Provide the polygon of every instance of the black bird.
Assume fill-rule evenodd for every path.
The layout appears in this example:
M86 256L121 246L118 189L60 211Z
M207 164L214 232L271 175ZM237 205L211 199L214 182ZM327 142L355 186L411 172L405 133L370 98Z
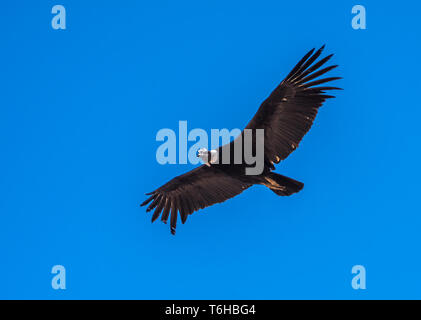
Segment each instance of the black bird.
M155 210L152 216L153 223L162 213L161 220L166 223L170 215L171 233L175 235L178 211L183 225L190 214L198 210L234 197L253 185L258 184L264 185L280 196L288 196L300 191L303 187L303 183L279 174L272 172L274 165L287 158L289 154L295 150L304 136L311 127L319 108L326 99L335 97L324 93L328 90L341 89L336 87L319 85L342 78L338 77L328 77L316 80L320 76L337 67L333 65L320 69L334 54L329 55L316 62L323 50L324 46L314 53L315 49L310 50L297 64L286 77L261 105L255 115L245 129L251 129L253 133L258 129L264 129L264 162L263 173L256 175L245 175L245 169L251 166L243 161L235 165L230 153L231 162L227 164L220 163L216 161L226 148L230 148L237 139L230 143L211 151L200 149L197 155L205 160L204 164L182 175L176 177L151 193L146 194L151 196L140 205L143 206L152 201L146 211ZM253 134L253 142L256 143L256 135ZM244 130L239 137L244 137Z

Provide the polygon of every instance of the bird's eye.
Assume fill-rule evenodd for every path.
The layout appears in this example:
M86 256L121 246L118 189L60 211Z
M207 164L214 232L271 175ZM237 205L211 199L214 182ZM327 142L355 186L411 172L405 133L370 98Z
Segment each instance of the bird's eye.
M199 150L196 151L196 156L199 157Z

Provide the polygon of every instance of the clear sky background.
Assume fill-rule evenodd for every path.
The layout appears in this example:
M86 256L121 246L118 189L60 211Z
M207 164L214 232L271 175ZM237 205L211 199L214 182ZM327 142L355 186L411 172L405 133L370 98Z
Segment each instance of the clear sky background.
M419 4L413 1L239 1L2 1L0 5L1 58L0 67L0 298L79 299L313 299L421 298L420 211L420 79ZM313 127L296 152L277 167L277 171L306 183L302 192L290 197L278 197L264 187L253 187L236 198L195 213L184 225L179 224L175 238L166 224L149 222L151 215L139 206L148 192L194 166L188 165L159 165L155 159L157 131L162 128L178 129L178 120L188 120L188 128L241 128L251 119L259 105L308 50L326 43L326 53L336 53L332 61L340 66L333 74L345 77L338 84L345 89L322 107ZM367 9L367 30L353 30L351 7L362 3ZM51 8L58 3L67 9L67 30L53 30ZM351 285L353 265L364 265L367 271L367 290L354 290ZM66 269L66 290L51 289L51 267L62 264Z

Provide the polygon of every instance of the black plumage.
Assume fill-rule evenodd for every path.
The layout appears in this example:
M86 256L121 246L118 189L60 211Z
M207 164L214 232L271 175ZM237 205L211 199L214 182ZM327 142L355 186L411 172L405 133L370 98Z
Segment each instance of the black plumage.
M245 175L245 168L249 166L245 163L234 164L233 153L230 154L231 160L229 164L204 164L182 175L178 176L149 194L149 198L140 205L143 206L149 204L147 211L155 210L152 216L152 223L161 215L161 220L166 223L170 217L171 234L175 234L178 212L184 224L189 215L198 210L234 197L255 184L265 185L278 195L288 196L299 191L303 188L303 183L273 172L276 164L283 160L298 147L301 140L311 127L319 109L325 100L334 97L325 93L330 90L341 89L336 87L322 85L328 82L340 79L340 77L317 78L337 67L336 65L321 68L333 55L329 55L316 62L323 50L324 46L318 50L312 49L300 60L287 76L261 105L251 121L247 124L246 129L251 129L255 138L255 129L264 129L264 168L262 173L258 175ZM234 141L217 149L220 155L225 147L233 148ZM236 139L243 138L244 132Z

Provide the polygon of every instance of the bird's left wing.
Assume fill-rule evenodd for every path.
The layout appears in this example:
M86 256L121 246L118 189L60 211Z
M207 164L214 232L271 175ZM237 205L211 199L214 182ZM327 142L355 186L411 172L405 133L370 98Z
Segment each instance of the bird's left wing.
M219 169L212 166L202 165L182 175L176 177L164 185L152 192L147 194L151 196L140 205L143 206L152 201L152 203L147 207L147 211L155 210L152 217L152 223L156 220L162 212L161 220L166 223L171 213L170 223L171 229L171 233L175 234L177 219L177 213L179 212L183 225L187 219L187 216L198 210L214 204L222 202L239 194L252 185L243 182L226 174Z
M329 66L320 69L332 56L331 54L317 62L315 61L322 53L324 46L314 53L314 49L310 50L298 63L287 76L262 104L253 118L246 127L246 129L264 129L264 138L265 160L271 164L273 170L273 163L278 163L285 158L298 147L299 143L311 127L319 108L326 99L335 97L324 92L330 90L341 89L336 87L320 85L334 80L341 79L340 77L334 77L318 78L338 66L336 65Z

